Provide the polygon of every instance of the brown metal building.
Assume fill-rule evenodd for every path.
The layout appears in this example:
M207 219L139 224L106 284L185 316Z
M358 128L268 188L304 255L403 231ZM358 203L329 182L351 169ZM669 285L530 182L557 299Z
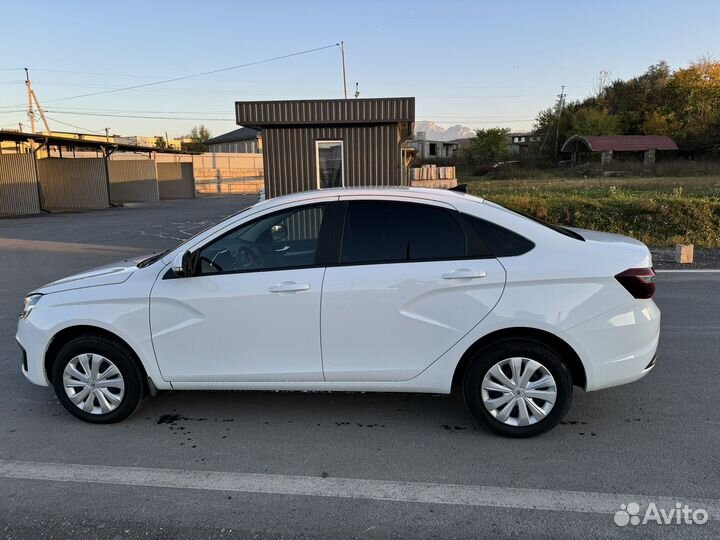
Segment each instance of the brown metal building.
M397 98L242 102L236 102L236 120L239 125L262 129L264 162L265 189L267 198L301 191L339 187L408 185L402 154L402 142L412 137L414 120L414 97Z

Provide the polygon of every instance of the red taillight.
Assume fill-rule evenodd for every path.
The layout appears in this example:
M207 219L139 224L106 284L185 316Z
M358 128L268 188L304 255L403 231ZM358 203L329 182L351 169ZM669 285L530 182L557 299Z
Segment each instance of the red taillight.
M619 283L636 299L651 299L655 291L655 278L656 274L652 268L631 268L620 273L615 276Z

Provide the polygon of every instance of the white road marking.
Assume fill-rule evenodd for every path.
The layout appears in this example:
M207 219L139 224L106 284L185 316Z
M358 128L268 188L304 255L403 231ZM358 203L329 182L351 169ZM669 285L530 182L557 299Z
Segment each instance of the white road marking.
M32 462L0 460L0 478L83 483L91 483L181 489L258 493L295 496L327 497L402 502L586 513L613 514L620 509L620 505L635 501L644 508L652 501L659 508L673 509L677 501L694 509L705 509L712 520L720 520L720 499L690 499L682 497L658 496L536 489L357 479L206 471Z
M656 269L655 272L658 273L720 273L720 269Z

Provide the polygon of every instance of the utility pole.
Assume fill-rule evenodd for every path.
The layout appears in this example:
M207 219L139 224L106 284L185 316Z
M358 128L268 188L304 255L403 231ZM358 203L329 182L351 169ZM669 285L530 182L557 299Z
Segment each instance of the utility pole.
M23 126L22 122L18 122L19 132L23 132Z
M565 86L563 84L561 87L561 92L558 96L559 100L558 107L558 114L556 131L555 154L555 158L557 161L559 150L559 135L561 118L564 106L565 95L564 90Z
M28 68L24 68L26 73L26 84L28 95L28 118L30 119L31 129L31 133L35 133L35 120L33 106L33 102L37 108L43 122L46 131L50 134L50 129L45 116L44 112L34 91L32 88Z
M27 115L30 122L31 133L35 134L35 120L33 107L32 90L31 84L29 79L29 75L28 68L24 68L26 75L26 83L28 102L28 110Z
M359 84L357 81L356 84L355 89L354 96L356 99L359 98L360 93L359 88Z
M342 60L343 76L344 99L347 99L347 85L346 68L345 55L344 46L344 42L342 41L337 45L340 47Z
M112 128L108 127L104 128L104 129L106 136L106 142L109 143L109 130Z

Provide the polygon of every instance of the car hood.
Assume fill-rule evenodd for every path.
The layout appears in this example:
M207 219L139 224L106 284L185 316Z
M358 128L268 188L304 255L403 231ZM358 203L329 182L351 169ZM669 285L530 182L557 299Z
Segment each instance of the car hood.
M125 282L137 269L137 264L151 255L145 255L139 257L127 259L99 267L54 281L37 289L32 293L49 294L64 291L82 288L118 284Z

